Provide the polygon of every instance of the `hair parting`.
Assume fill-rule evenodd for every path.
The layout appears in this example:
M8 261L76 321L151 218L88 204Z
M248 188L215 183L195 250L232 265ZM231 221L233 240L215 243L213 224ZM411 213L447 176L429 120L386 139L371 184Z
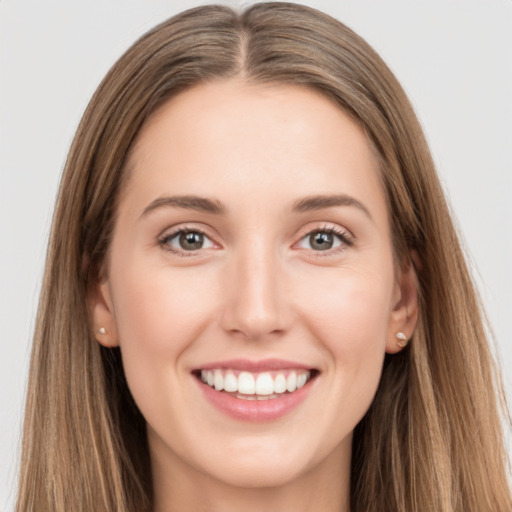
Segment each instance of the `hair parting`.
M108 273L108 250L118 202L130 171L128 160L140 129L164 102L183 90L204 82L234 78L257 84L293 84L318 91L352 116L363 128L381 163L381 179L387 195L397 260L416 265L420 298L420 319L413 338L400 354L386 356L382 379L373 404L354 432L351 487L351 512L406 512L434 510L438 512L508 512L512 509L502 428L504 409L501 381L489 347L484 317L422 129L401 86L375 51L349 28L319 11L300 5L275 2L256 4L240 12L221 6L203 6L180 13L142 36L116 63L99 86L85 112L69 152L55 210L34 337L25 419L17 512L152 511L151 471L144 419L134 403L125 380L119 349L106 349L97 343L90 320L87 298L91 283Z

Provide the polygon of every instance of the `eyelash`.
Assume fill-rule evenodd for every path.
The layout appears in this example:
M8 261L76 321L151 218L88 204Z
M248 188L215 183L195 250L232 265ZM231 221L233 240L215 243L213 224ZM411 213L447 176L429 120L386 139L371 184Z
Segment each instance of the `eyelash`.
M354 243L352 235L348 231L330 226L324 226L324 227L312 229L300 238L299 242L307 238L316 233L325 233L333 235L337 237L341 243L341 246L336 248L323 251L315 251L311 249L312 252L316 253L316 256L323 257L332 255L344 251L347 247L352 247ZM198 233L211 240L207 233L201 229L196 227L183 227L163 236L158 239L158 245L162 247L163 249L180 257L189 257L194 256L197 251L193 251L177 250L168 245L170 241L177 237L178 235L190 233Z
M176 250L169 245L168 246L169 242L177 236L182 234L193 233L198 233L209 239L211 238L202 230L198 228L194 227L183 227L163 236L158 240L158 244L165 250L178 256L183 257L189 257L194 256L195 251Z
M354 244L353 236L346 230L331 226L326 226L314 229L306 233L299 241L306 239L316 233L325 233L333 235L337 237L341 241L341 246L323 251L317 251L311 250L315 253L315 257L327 257L342 252L348 248L352 247Z

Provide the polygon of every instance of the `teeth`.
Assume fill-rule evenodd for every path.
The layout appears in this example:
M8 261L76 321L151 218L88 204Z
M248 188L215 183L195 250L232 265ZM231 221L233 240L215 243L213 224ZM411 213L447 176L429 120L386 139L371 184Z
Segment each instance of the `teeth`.
M310 378L310 371L304 370L294 370L283 372L263 372L258 374L254 374L244 371L239 373L234 370L211 369L213 370L201 370L201 380L208 385L218 391L224 391L232 393L238 393L236 397L248 400L264 400L277 398L281 394L287 392L291 393L301 388L307 383Z
M237 378L232 372L228 372L225 377L224 380L224 389L229 392L234 392L238 391L238 382Z
M296 390L297 378L297 376L295 372L291 372L288 376L286 382L286 388L288 392L292 392Z
M224 389L224 380L222 374L220 370L216 370L215 369L213 379L214 377L214 385L215 389L219 391L223 389Z
M241 372L238 377L238 391L243 394L255 394L255 380L252 374L248 372Z
M256 382L256 394L261 395L269 395L274 393L274 381L269 373L262 373L258 375Z
M274 392L277 393L283 393L287 390L286 381L286 377L282 374L278 374L275 379L274 382Z
M268 395L251 395L237 394L236 397L237 398L250 401L259 400L257 401L262 401L274 399L279 397L280 396L276 394Z
M305 384L307 380L307 378L305 374L299 374L297 377L297 389L298 389L302 388Z

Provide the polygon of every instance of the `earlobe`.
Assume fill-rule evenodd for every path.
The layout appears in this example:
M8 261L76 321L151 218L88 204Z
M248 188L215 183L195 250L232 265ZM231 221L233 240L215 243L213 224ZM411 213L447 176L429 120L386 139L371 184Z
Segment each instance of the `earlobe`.
M401 331L397 331L399 332L395 333L396 343L398 347L403 348L407 345L409 340L406 334Z
M117 347L119 344L115 319L109 284L108 280L91 286L88 297L92 326L96 340L102 345L106 347Z
M386 352L391 354L396 353L404 349L409 342L415 329L418 318L419 311L418 298L418 282L415 267L410 260L406 266L402 268L398 278L395 301L393 308L391 312L386 341Z

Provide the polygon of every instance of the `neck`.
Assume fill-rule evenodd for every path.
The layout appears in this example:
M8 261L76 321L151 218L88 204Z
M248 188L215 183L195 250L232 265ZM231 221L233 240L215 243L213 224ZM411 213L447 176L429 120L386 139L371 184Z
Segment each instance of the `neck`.
M347 442L332 452L329 456L313 467L287 481L280 482L274 486L260 486L256 483L250 486L233 485L192 467L175 454L170 454L166 449L152 452L152 467L154 491L154 512L195 512L199 511L218 512L261 512L261 510L305 512L312 512L320 510L324 512L349 512L350 448L351 442Z

